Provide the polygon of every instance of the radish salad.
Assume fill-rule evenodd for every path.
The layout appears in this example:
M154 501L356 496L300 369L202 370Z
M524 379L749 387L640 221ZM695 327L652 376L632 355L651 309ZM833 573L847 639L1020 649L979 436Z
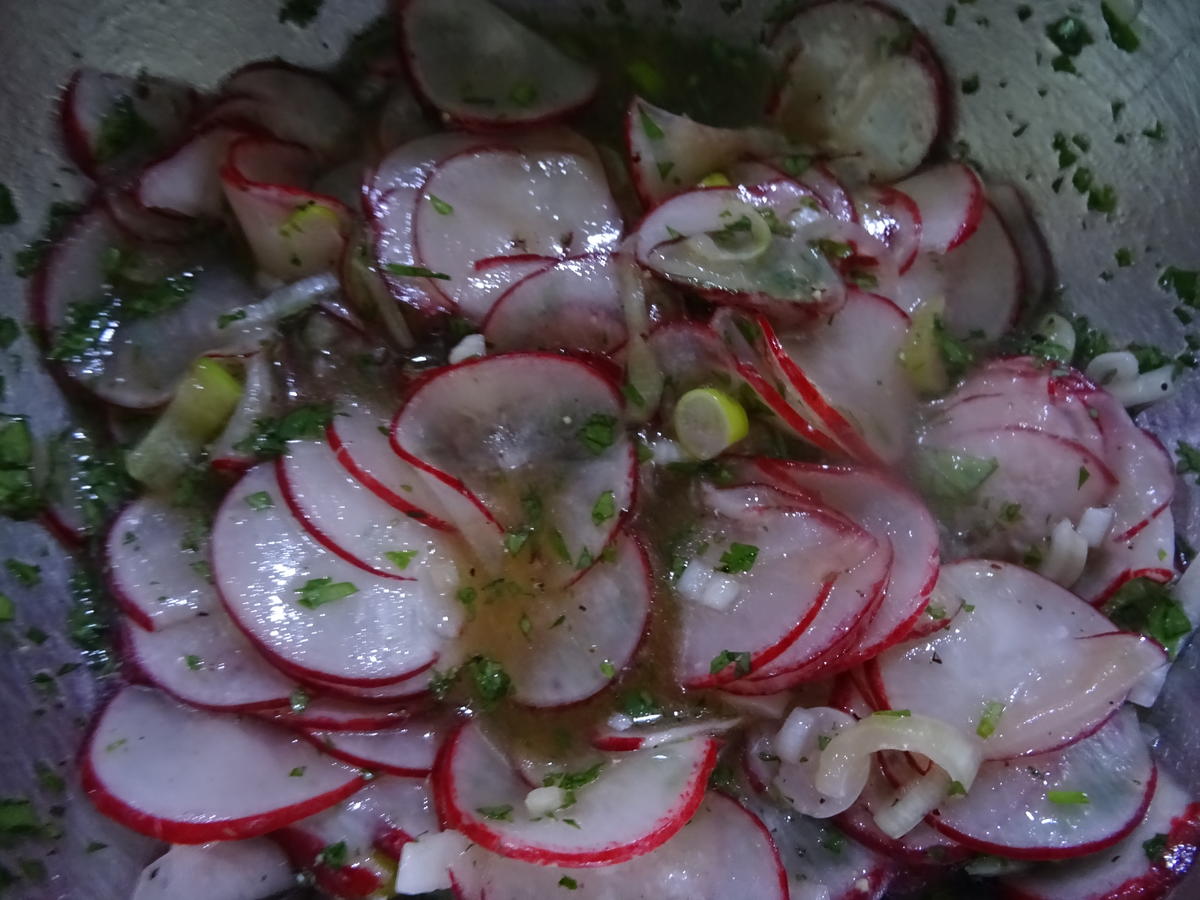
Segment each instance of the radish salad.
M1175 553L1173 460L1129 412L1173 391L1176 366L1130 349L1098 352L1087 324L1044 308L1053 274L1023 196L946 152L952 97L935 50L902 14L871 0L816 2L772 23L762 54L721 71L726 90L765 100L737 124L689 115L654 64L629 59L617 73L559 33L539 31L485 0L402 0L355 61L331 75L272 60L241 67L208 92L158 76L78 70L61 98L62 131L71 160L96 183L92 199L43 243L31 286L31 317L60 383L99 416L117 462L82 425L52 459L33 448L4 461L6 505L31 516L39 493L44 521L95 557L115 607L112 694L92 723L79 760L83 786L102 814L170 846L142 872L134 898L255 900L303 882L336 899L450 893L463 900L578 898L846 900L923 895L1068 900L1163 897L1185 872L1200 838L1200 807L1154 759L1154 734L1140 721L1200 614L1200 589Z

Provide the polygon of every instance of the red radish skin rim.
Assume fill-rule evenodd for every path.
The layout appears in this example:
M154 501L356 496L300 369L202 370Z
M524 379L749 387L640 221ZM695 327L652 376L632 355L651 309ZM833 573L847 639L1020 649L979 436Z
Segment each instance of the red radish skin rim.
M346 471L378 497L404 514L437 531L456 532L455 528L443 520L416 506L397 493L393 491L364 469L359 466L337 432L335 421L326 427L325 436L338 461Z
M395 766L352 754L322 739L320 735L322 731L329 732L334 729L306 728L297 729L297 733L327 755L344 763L372 772L404 777L424 778L431 773L432 768L412 768ZM388 729L377 729L383 731Z
M692 781L677 807L664 816L663 824L634 842L604 850L582 853L555 852L533 845L508 843L499 835L471 819L454 803L450 773L451 758L468 722L458 727L440 749L435 762L432 777L434 801L444 828L457 830L486 849L508 858L539 864L581 868L610 865L627 861L656 849L676 834L695 815L705 795L708 778L716 764L720 743L708 737L705 753L692 775Z
M777 883L779 888L779 897L784 899L789 897L788 875L778 848L769 830L757 815L753 814L740 803L732 798L726 798L731 800L737 807L752 823L758 830L770 849L775 863Z
M277 140L258 124L240 117L232 117L228 120L216 121L203 121L196 127L190 130L179 140L160 155L146 163L132 187L132 196L139 206L168 218L185 221L192 221L193 217L177 211L157 208L146 203L142 193L145 173L151 169L172 159L192 143L213 131L222 129L241 133L231 144L243 138L252 137L268 140Z
M293 715L286 706L274 711L281 715L273 715L268 711L261 711L259 717L296 733L307 731L352 732L382 731L401 727L419 711L405 706L394 706L388 709L380 705L380 713L374 714L364 709L357 718L349 718L323 717L319 715L309 715L306 711Z
M46 292L48 288L47 281L57 259L69 244L86 221L97 215L102 216L113 222L112 218L98 198L94 198L67 223L58 240L54 242L43 256L32 276L29 287L28 300L31 321L37 333L37 339L44 344L48 343L50 337L56 329L51 328L48 316Z
M898 271L901 276L910 269L917 259L920 249L920 237L923 231L923 220L919 208L909 195L897 188L890 187L882 189L880 197L887 204L903 207L911 218L913 223L913 230L916 238L913 242L913 247L906 259L899 262Z
M98 180L98 167L89 142L80 125L74 111L75 97L84 71L78 68L73 74L59 100L58 116L61 126L62 135L68 157L80 170L85 176L94 181Z
M347 562L377 577L400 581L417 581L412 577L388 572L370 565L350 552L334 541L313 522L303 511L297 502L291 480L287 472L286 463L282 456L275 460L276 477L281 494L289 511L309 536L327 550Z
M249 134L235 139L228 149L225 160L219 170L219 179L242 191L256 193L276 193L283 196L311 201L330 208L337 213L345 231L344 223L351 217L351 211L343 202L331 196L311 191L291 185L253 180L245 175L237 158L241 151L256 145L271 144L300 150L311 157L317 157L315 151L301 144L263 135Z
M1129 582L1136 579L1143 578L1165 585L1174 580L1176 574L1173 570L1164 568L1144 568L1142 569L1126 570L1116 577L1104 590L1099 596L1090 602L1093 607L1101 608L1123 587Z
M971 190L967 216L947 247L947 252L951 251L967 241L977 230L982 220L984 212L990 207L986 198L982 181L973 168L963 165L963 170L968 173L971 183ZM1016 246L1006 226L1004 226L1006 236L1014 247ZM1018 266L1023 270L1023 266L1019 261Z
M561 265L578 262L599 262L607 258L614 258L616 254L612 254L602 251L593 252L559 258L542 256L537 254L524 254L508 257L504 256L488 257L475 261L474 266L475 271L484 271L514 262L526 262L545 261L546 265L542 268L526 274L510 285L498 296L480 324L479 331L485 334L502 303L520 287L530 280Z
M90 752L95 733L104 712L117 695L115 693L94 717L79 752L80 779L85 793L99 812L142 835L173 844L195 844L257 837L279 829L298 820L317 814L351 796L367 784L367 779L361 776L351 779L343 786L304 801L261 814L214 822L194 823L162 818L139 810L110 793L94 769Z
M67 524L55 510L47 508L39 515L38 522L69 552L75 552L82 548L87 538L86 533L79 531Z

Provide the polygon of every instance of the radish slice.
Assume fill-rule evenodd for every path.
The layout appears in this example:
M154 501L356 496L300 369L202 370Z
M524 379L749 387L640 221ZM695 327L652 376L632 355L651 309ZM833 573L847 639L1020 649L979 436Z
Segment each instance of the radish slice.
M252 129L231 125L211 124L195 132L164 157L148 166L139 177L136 198L143 207L181 216L216 219L222 214L224 200L219 173L230 146Z
M942 265L945 281L946 310L943 319L947 331L959 338L982 337L989 341L996 340L1011 328L1019 312L1021 302L1023 279L1020 261L1010 237L999 217L989 206L984 212L973 235L943 259Z
M397 456L388 441L388 419L363 403L342 408L327 429L326 439L340 464L375 495L407 516L438 530L450 530L451 526L439 517L443 511L433 491L424 485L423 480L414 467Z
M577 350L609 355L628 339L616 266L608 256L583 256L536 272L513 285L495 303L482 324L482 331L489 347L500 353L518 350Z
M208 448L209 458L214 469L241 472L254 463L256 457L238 447L254 435L257 420L269 418L278 411L280 388L275 379L273 354L268 348L244 358L242 369L242 395L237 407L228 420L222 432Z
M355 112L322 73L280 62L264 61L245 66L224 80L221 91L229 99L226 114L231 118L245 117L281 140L302 144L328 161L340 155L355 130ZM219 107L207 118L220 119L222 115Z
M778 335L764 319L759 322L775 360L789 380L789 394L798 397L801 407L813 410L827 430L854 456L862 461L894 463L907 452L912 413L916 405L916 396L897 356L907 340L910 321L896 306L880 296L851 290L844 306L835 316L806 332L795 331Z
M614 540L611 561L602 560L590 568L562 594L553 592L520 599L524 618L506 628L491 629L483 644L485 655L499 661L512 680L512 698L530 707L561 707L583 701L604 689L629 663L642 640L649 618L652 588L650 567L643 550L631 536L619 535Z
M96 293L102 284L105 261L111 249L124 243L122 233L112 217L102 205L96 204L87 208L68 224L60 239L45 256L35 275L30 295L30 317L44 338L50 339L65 322L72 306L85 304L96 299Z
M137 686L122 689L102 711L85 746L82 773L84 788L99 810L140 834L174 843L189 844L256 837L329 807L357 791L364 783L355 771L323 758L309 743L254 720L190 710L155 691ZM304 777L289 777L290 770L303 769Z
M315 884L333 896L348 898L367 897L386 889L389 894L395 869L386 858L395 859L403 846L416 836L436 829L437 825L425 782L414 779L386 777L376 779L344 803L282 829L272 835L298 869L311 871ZM333 846L339 847L340 862L330 863L324 851Z
M848 792L841 796L828 796L816 788L817 775L824 747L843 730L854 724L855 719L843 711L828 707L819 707L814 709L794 709L771 742L780 761L772 783L786 801L799 812L815 818L829 818L849 808L857 799L857 792Z
M858 222L858 212L849 191L836 174L827 166L820 162L814 162L796 178L811 190L821 203L835 219L845 222Z
M876 541L845 517L805 504L765 486L721 489L704 488L702 516L694 531L701 551L687 563L675 586L684 593L697 575L710 579L724 568L736 590L734 602L723 610L696 602L683 602L679 627L681 646L676 663L679 678L689 687L705 687L723 684L770 667L808 630L830 599L830 592L844 575L877 552ZM754 553L748 564L743 558L746 547Z
M702 124L686 116L672 113L635 96L625 113L624 132L629 166L638 195L647 209L652 208L669 197L692 188L708 175L719 172L747 157L771 156L784 151L786 142L779 134L763 129L749 128L737 129L719 128ZM766 181L778 178L783 173L777 173Z
M924 224L921 210L907 194L895 188L884 188L868 186L856 190L854 197L859 221L869 234L887 247L892 259L900 273L906 272L914 263L923 242Z
M699 809L708 777L716 761L717 743L711 739L699 739L616 755L603 765L594 781L574 791L576 801L555 815L532 818L523 804L530 787L474 721L463 725L443 746L434 773L434 787L438 810L446 826L461 831L478 845L508 858L546 865L603 866L624 862L655 850L679 832Z
M196 239L203 228L194 220L157 211L143 206L136 197L136 184L131 187L110 186L101 190L100 196L105 207L119 229L131 240L165 244L184 244Z
M432 566L442 566L456 572L455 549L443 534L425 525L419 515L406 514L394 508L353 477L338 461L336 454L324 440L293 442L278 463L279 485L288 508L309 534L324 547L348 562L375 574L402 576L428 570Z
M965 536L977 552L1004 556L1019 555L1048 536L1053 527L1064 518L1076 523L1087 508L1107 506L1116 486L1115 477L1104 462L1080 444L1037 431L1014 427L994 431L976 430L954 433L933 432L921 444L926 454L923 462L935 470L948 463L943 460L956 456L995 463L996 467L962 503L946 511L946 519L952 530Z
M1112 532L1116 540L1127 540L1134 537L1159 513L1168 508L1174 496L1176 484L1175 469L1171 455L1154 434L1137 427L1119 402L1106 392L1098 392L1088 399L1089 409L1095 411L1097 423L1103 435L1107 458L1121 483L1112 503L1115 513Z
M255 838L242 841L223 841L193 846L176 844L142 870L133 891L132 900L260 900L291 888L295 883L295 875L283 851L268 838Z
M471 289L470 280L475 262L487 258L525 254L558 257L611 249L623 229L602 168L594 156L547 149L522 151L511 147L497 146L465 151L442 162L416 194L414 219L414 251L421 265L448 276L435 286L469 319L482 322L495 299Z
M82 67L72 75L62 99L60 111L66 148L73 162L89 177L99 180L134 169L158 148L174 142L179 137L198 104L196 90L182 83L141 74L137 78Z
M711 719L691 723L665 727L659 724L649 725L635 725L622 729L613 728L611 723L597 730L591 737L591 743L596 749L613 752L620 752L652 748L702 736L723 734L741 724L741 719Z
M1143 739L1135 712L1126 707L1094 734L1060 751L1011 762L990 762L981 767L975 781L965 796L948 798L927 818L931 825L958 842L978 852L1019 859L1060 859L1084 855L1109 847L1127 835L1141 821L1154 791L1157 770ZM1085 795L1086 802L1054 802L1060 791L1073 800Z
M522 531L530 541L531 529L560 536L550 542L564 548L570 561L596 559L615 534L633 501L636 470L635 448L620 424L622 405L617 389L600 371L578 360L544 354L521 353L475 359L433 373L417 386L392 423L393 447L450 501L457 500L466 513L508 530ZM497 543L482 524L469 525L477 546ZM598 503L611 513L595 514ZM556 551L547 562L561 564Z
M147 496L130 503L113 522L105 541L107 581L120 608L141 628L152 631L214 613L219 609L219 599L207 576L208 535L205 529L185 511L155 497Z
M763 798L752 798L747 803L750 810L759 817L771 835L787 873L792 900L877 900L884 895L895 874L895 867L888 859L858 842L827 822L815 820Z
M1050 252L1027 197L1015 186L1008 184L988 184L988 196L993 210L1000 219L1013 243L1020 261L1022 274L1022 293L1029 303L1036 307L1044 300L1051 287L1053 268Z
M858 638L855 648L837 662L839 667L848 667L876 655L906 637L924 610L938 576L939 550L936 522L919 498L904 486L877 472L862 469L758 460L756 464L780 479L857 522L882 544L890 542L894 551L893 563L879 610Z
M410 705L389 704L385 705L330 696L320 696L312 698L305 698L306 702L293 703L293 708L283 712L264 714L264 717L283 726L304 732L312 730L343 732L356 732L388 730L402 726L421 710L421 703Z
M369 686L365 687L325 681L307 675L307 683L316 691L327 697L376 704L390 704L408 702L419 704L428 694L435 672L431 668L397 682L380 686ZM439 662L446 664L457 661L459 655L454 648L439 658Z
M438 595L420 561L411 574L420 576L418 581L376 576L350 564L316 544L287 510L270 464L252 469L228 494L214 521L212 543L213 576L233 619L268 657L292 670L326 681L364 687L387 685L416 675L436 663L442 642L435 629L440 626L455 630L439 607ZM326 585L349 585L355 592L325 603L318 595L312 608L302 605L305 585L324 578Z
M476 846L454 860L450 868L454 884L463 900L534 898L556 897L563 891L565 874L573 885L571 896L584 900L603 900L620 897L624 900L722 900L730 896L752 897L756 900L788 900L787 876L771 838L759 819L736 802L720 793L708 792L687 827L654 851L627 862L586 869L573 869L536 865L505 858Z
M772 41L771 52L784 65L784 87L772 102L769 113L785 133L835 158L835 168L852 176L855 181L893 181L918 167L941 132L945 120L945 76L927 41L904 16L880 4L865 2L820 3L801 10L781 28Z
M1164 584L1170 583L1176 575L1174 565L1175 531L1174 518L1171 509L1164 509L1133 537L1121 540L1110 538L1090 552L1083 576L1070 587L1076 594L1099 608L1130 580L1143 577Z
M753 306L768 304L815 315L825 313L841 304L844 293L841 279L819 248L808 240L813 225L826 215L811 192L796 182L782 179L761 186L700 188L672 197L649 213L636 231L634 247L638 262L666 280L701 289L713 299Z
M261 270L286 282L332 269L343 253L350 228L350 212L339 200L303 189L310 179L315 157L301 145L251 137L240 139L232 144L220 173L224 193Z
M149 682L184 703L212 711L244 711L275 708L286 704L296 684L265 661L220 607L209 612L152 633L127 623L123 632L123 642L134 668Z
M919 211L921 224L920 247L922 252L944 254L968 240L978 228L987 206L982 182L977 174L965 164L948 161L926 169L896 184L896 188L912 199Z
M394 81L379 111L375 132L376 145L381 155L414 138L426 135L431 131L431 124L425 110L406 81Z
M432 771L437 753L450 724L442 718L418 717L386 730L361 732L308 730L302 732L324 752L338 760L374 772L400 776L424 777Z
M1038 866L1026 872L1004 878L1005 894L1016 900L1121 900L1125 898L1163 898L1184 876L1200 842L1200 804L1192 803L1190 793L1181 788L1165 771L1160 770L1150 806L1140 823L1119 843L1092 857Z
M967 601L946 629L928 638L899 645L868 664L876 699L887 708L911 710L940 718L967 733L989 733L982 743L986 759L1006 759L1061 747L1080 739L1106 719L1141 677L1161 667L1166 654L1150 640L1129 633L1117 633L1109 621L1071 593L1023 568L997 562L970 560L943 567L938 589L959 594Z
M430 103L449 118L467 126L486 127L529 124L566 115L587 103L598 88L596 74L486 0L407 0L400 12L401 49L417 87Z

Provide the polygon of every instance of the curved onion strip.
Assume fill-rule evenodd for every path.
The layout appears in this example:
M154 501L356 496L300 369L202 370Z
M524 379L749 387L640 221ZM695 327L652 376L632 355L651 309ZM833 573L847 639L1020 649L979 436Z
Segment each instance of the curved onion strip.
M874 822L879 829L894 840L898 840L922 822L925 816L936 808L947 796L952 780L943 770L936 768L927 774L912 780L897 791L893 801L874 814Z

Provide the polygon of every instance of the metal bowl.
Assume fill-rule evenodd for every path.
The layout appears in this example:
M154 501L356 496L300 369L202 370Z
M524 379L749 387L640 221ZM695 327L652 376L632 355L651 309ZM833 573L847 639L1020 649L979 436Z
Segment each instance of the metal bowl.
M1136 20L1141 49L1126 54L1108 40L1097 2L1082 11L1096 41L1076 61L1078 74L1057 73L1044 27L1077 3L1039 2L1026 22L1010 0L909 0L898 3L927 31L946 60L953 86L978 78L978 90L959 98L955 139L990 178L1011 180L1025 189L1052 250L1065 308L1086 314L1114 335L1183 350L1185 328L1172 312L1178 301L1155 285L1164 266L1200 267L1195 211L1200 199L1194 136L1200 132L1200 8L1194 0L1156 0ZM319 67L335 61L351 36L383 11L383 0L328 0L314 25L303 29L277 21L279 3L268 0L2 0L0 111L0 181L13 189L22 217L19 226L0 231L2 312L23 318L25 284L11 274L13 254L35 235L50 201L80 197L86 187L63 161L53 108L69 71L80 63L131 74L141 68L208 87L244 61L273 55ZM125 900L138 870L156 853L156 846L95 814L75 783L73 761L86 722L103 688L84 669L66 671L79 657L65 635L72 559L38 525L0 522L1 554L41 566L41 585L23 589L0 572L0 587L18 602L17 622L0 626L3 732L0 742L0 797L27 797L60 836L0 850L0 865L17 872L25 859L44 863L45 880L18 882L6 896L56 900ZM590 4L560 0L526 0L516 5L547 23L627 17L635 23L735 44L760 44L764 14L781 4L773 0L607 0ZM1183 652L1152 721L1161 731L1161 763L1200 796L1200 647ZM0 362L9 389L5 409L31 414L36 432L49 435L67 422L58 392L37 363L33 347L23 338ZM1098 182L1115 186L1119 206L1111 217L1088 211L1086 201L1062 176L1052 141L1057 133L1084 137L1083 161ZM1180 438L1200 441L1200 382L1190 377L1176 395L1141 416L1171 447ZM1175 511L1181 532L1200 544L1200 491L1182 484ZM1199 870L1175 896L1200 897ZM1119 267L1113 255L1122 246L1133 250L1134 265ZM1164 139L1147 137L1161 121ZM63 777L62 789L47 772Z

